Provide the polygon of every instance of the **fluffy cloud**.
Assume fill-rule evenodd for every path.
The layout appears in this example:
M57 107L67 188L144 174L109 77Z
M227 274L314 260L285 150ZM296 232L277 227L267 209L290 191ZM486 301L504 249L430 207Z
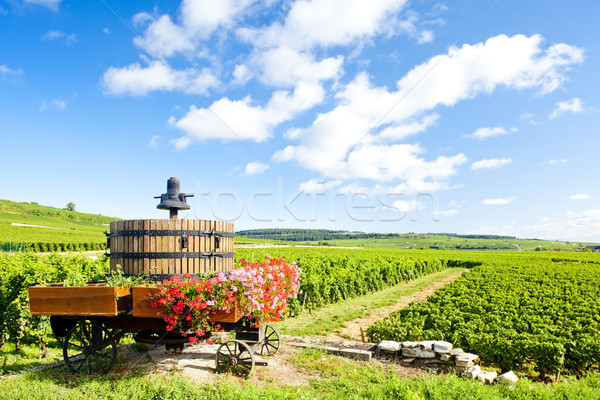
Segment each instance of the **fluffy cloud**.
M508 130L502 127L482 127L484 128L479 128L473 133L468 135L464 135L464 137L472 138L481 140L502 135L505 135L518 130L515 128Z
M159 61L152 61L148 66L144 67L137 63L121 68L110 67L104 74L102 78L102 82L105 94L119 95L128 94L138 96L142 96L147 94L152 91L165 90L169 91L174 90L181 90L189 93L198 94L204 94L210 88L218 85L219 81L208 69L196 70L197 69L176 70L169 67L166 63Z
M508 158L493 158L491 159L486 159L475 162L470 166L472 170L482 169L499 168L505 165L512 163L512 159Z
M556 103L556 107L550 115L549 118L553 119L563 114L568 112L573 113L579 113L584 111L584 101L576 97L569 100L564 101Z
M136 45L155 57L170 57L177 53L192 53L203 39L207 38L219 28L230 26L235 20L253 1L249 0L224 0L220 1L200 0L183 0L180 6L178 16L178 22L173 22L169 15L162 15L156 18L147 13L140 13L133 17L134 22L138 27L149 22L143 34L133 39Z
M327 182L323 180L317 179L312 179L299 185L299 190L303 192L308 194L315 193L320 193L324 192L329 189L341 185L341 180L335 180Z
M482 204L487 205L504 205L512 203L516 198L515 196L507 198L502 198L486 199L482 200Z
M569 200L582 200L589 199L593 196L591 196L587 194L578 194L570 196L569 195Z
M274 154L274 161L296 161L300 167L314 171L325 177L344 180L361 179L380 181L411 180L419 182L438 182L456 174L458 166L468 161L464 155L442 156L430 161L423 159L424 149L418 145L391 143L401 138L414 127L426 126L436 119L431 115L415 123L424 114L439 106L451 106L462 100L471 98L481 93L489 93L499 86L515 89L533 88L543 93L556 89L565 78L564 73L571 65L583 61L582 49L559 43L544 49L542 37L537 35L529 37L518 35L511 37L499 35L484 42L450 49L448 54L436 56L409 71L397 84L397 91L391 91L384 87L373 87L368 75L362 73L335 94L339 104L331 111L319 115L309 127L290 130L285 137L300 143L285 147Z
M324 94L322 87L317 84L299 84L292 93L285 91L278 91L274 93L269 101L265 106L253 105L250 97L240 100L231 100L227 98L223 98L215 102L208 108L198 108L191 106L187 114L177 121L173 116L169 122L184 132L183 136L174 142L176 147L180 149L187 147L193 143L211 139L218 139L223 141L240 140L249 140L261 142L270 137L274 127L292 118L299 112L312 107L322 101Z
M343 61L343 56L331 57L316 61L314 55L310 53L298 51L285 46L277 48L256 52L251 56L247 66L238 66L237 73L241 78L240 80L247 79L250 70L259 77L260 81L271 86L282 86L286 87L295 86L299 81L304 82L317 82L330 79L337 79L341 72Z
M395 211L402 212L408 212L416 210L422 210L426 208L423 204L416 200L399 200L394 202L391 206Z
M263 173L264 172L269 168L269 165L258 160L258 161L251 162L246 165L243 175L247 176L251 176Z
M374 0L367 2L360 0L309 0L293 2L283 24L278 22L266 28L261 29L245 28L238 30L238 36L258 47L277 47L284 45L297 49L309 49L316 46L325 46L344 45L379 34L392 32L395 26L394 21L394 15L406 5L407 0Z

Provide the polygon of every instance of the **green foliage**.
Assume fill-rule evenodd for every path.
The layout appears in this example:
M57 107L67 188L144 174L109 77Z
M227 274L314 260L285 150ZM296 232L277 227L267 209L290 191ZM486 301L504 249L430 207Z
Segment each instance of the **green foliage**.
M49 332L49 318L45 316L32 316L29 311L28 287L36 285L57 282L68 282L73 285L101 279L110 268L106 257L99 260L76 256L68 257L55 254L48 256L37 256L26 253L18 253L13 255L0 254L0 336L15 343L18 347L22 340L45 342Z
M439 271L446 268L446 263L438 258L424 255L415 258L410 254L397 251L333 249L295 248L270 248L268 254L275 257L283 256L289 260L295 260L302 271L301 289L303 293L289 305L294 314L298 312L303 304L308 307L313 308L373 292L398 283L411 280L430 273ZM236 249L236 258L248 261L264 259L267 249Z
M71 202L69 202L66 206L66 208L65 209L69 211L77 211L75 210L76 206L75 203Z
M533 368L543 376L561 371L579 374L591 369L597 369L600 362L600 304L597 300L600 296L600 257L581 253L559 258L551 257L546 253L531 253L514 256L479 253L481 265L429 298L427 302L414 304L371 326L367 332L370 340L377 341L385 339L405 340L437 339L450 341L456 346L477 353L485 363L492 363L504 370Z

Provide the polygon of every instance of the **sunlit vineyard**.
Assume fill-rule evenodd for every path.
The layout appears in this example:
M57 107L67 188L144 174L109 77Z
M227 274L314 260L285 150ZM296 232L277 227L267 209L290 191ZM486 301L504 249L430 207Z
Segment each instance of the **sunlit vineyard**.
M400 340L438 339L450 341L456 346L479 354L483 361L497 366L502 369L534 369L543 375L564 372L580 374L591 369L597 369L600 362L600 289L600 256L592 253L576 253L556 255L539 255L534 253L504 254L477 253L464 256L482 263L454 283L440 290L425 303L414 304L373 325L367 332L371 340L395 339Z

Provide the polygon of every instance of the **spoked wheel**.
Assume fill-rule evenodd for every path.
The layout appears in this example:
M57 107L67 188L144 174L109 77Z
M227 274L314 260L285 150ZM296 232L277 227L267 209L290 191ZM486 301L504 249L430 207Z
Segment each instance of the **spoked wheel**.
M218 373L231 372L246 379L253 371L255 363L253 352L247 344L241 341L236 340L232 340L220 345L216 354L216 368Z
M100 323L83 320L68 332L64 340L63 347L63 358L69 370L73 373L79 373L84 372L106 374L116 360L116 345L110 333Z
M280 349L281 341L279 333L275 327L271 325L267 324L265 327L264 336L259 352L260 355L274 355Z

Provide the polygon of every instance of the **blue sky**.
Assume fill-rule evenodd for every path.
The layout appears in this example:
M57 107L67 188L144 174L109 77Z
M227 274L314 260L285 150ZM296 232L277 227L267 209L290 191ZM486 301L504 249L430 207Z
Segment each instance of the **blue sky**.
M157 210L155 196L165 192L168 177L178 176L186 193L195 193L187 218L232 220L238 229L269 227L303 227L385 232L442 232L501 234L530 238L600 241L599 137L600 1L459 1L450 2L390 0L224 1L114 1L0 0L0 198L61 207L72 201L80 211L127 218L167 218L166 212Z

